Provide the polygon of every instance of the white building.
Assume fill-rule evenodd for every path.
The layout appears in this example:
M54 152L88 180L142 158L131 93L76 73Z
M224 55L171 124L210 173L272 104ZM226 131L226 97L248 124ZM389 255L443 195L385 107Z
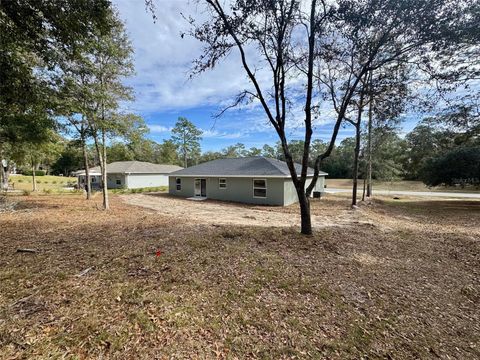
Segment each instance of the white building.
M107 164L107 187L111 189L126 188L130 189L137 188L168 186L168 176L171 172L183 169L182 167L174 165L155 164L146 162L134 161L120 161ZM95 167L90 169L89 173L92 189L101 188L101 176L100 167ZM77 171L78 183L79 188L85 188L85 170Z

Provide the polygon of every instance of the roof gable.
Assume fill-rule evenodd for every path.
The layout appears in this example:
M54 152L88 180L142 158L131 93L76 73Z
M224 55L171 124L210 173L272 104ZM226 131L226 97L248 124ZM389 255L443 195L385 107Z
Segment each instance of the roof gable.
M155 164L147 162L135 161L120 161L107 164L107 173L116 173L127 174L134 173L157 174L167 174L184 168L176 165L164 164ZM100 168L101 167L97 166L90 169L90 172L95 173L100 173Z

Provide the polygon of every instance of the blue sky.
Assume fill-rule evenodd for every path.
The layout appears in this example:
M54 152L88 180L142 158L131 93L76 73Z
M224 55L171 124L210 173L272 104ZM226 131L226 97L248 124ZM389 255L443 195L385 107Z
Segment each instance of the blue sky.
M191 79L189 75L193 60L201 54L202 44L186 35L183 39L179 35L188 29L188 25L181 13L201 18L204 14L197 8L194 1L172 0L157 0L157 22L153 23L152 16L145 9L144 0L114 0L121 17L124 21L135 51L134 59L136 71L136 75L124 81L133 88L136 96L135 102L127 105L128 109L142 116L151 130L148 137L159 142L170 137L170 131L179 116L185 116L204 132L202 143L202 151L217 150L238 142L244 143L248 147L256 146L261 147L264 143L273 144L277 141L276 135L259 106L247 106L243 108L229 111L220 118L214 120L213 115L232 101L237 93L250 86L240 65L238 54L233 53L216 68ZM328 140L332 126L331 109L325 109L323 116L317 121L314 131L314 138ZM301 103L296 105L296 116L287 126L290 139L302 139L301 116ZM404 124L404 132L413 128L417 120L413 115ZM339 135L339 140L353 135L353 128L344 128Z

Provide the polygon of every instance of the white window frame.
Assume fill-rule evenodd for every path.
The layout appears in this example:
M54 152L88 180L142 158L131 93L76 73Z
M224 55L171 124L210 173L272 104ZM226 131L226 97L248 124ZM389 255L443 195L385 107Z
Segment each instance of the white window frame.
M175 177L176 185L176 191L181 191L182 189L182 179L177 177L176 179Z
M253 194L253 198L258 198L265 199L267 198L267 194L268 188L267 179L263 179L255 178L252 180ZM258 189L265 190L265 196L256 196L255 194L255 190ZM265 187L256 187L255 185L255 181L264 181L265 185Z
M219 178L218 181L219 189L227 189L227 179L225 178ZM222 186L223 185L225 186Z

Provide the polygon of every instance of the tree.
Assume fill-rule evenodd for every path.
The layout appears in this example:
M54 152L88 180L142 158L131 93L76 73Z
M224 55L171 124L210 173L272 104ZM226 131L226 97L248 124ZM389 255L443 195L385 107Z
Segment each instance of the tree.
M454 145L454 134L447 130L439 130L430 124L428 120L424 120L417 125L406 137L407 147L406 155L404 161L404 167L406 174L406 178L410 180L416 180L420 179L420 174L425 164L425 161L429 158L451 149Z
M184 117L179 117L172 131L172 142L176 145L180 152L181 156L183 160L183 166L188 168L188 160L197 159L200 155L200 143L201 139L202 131L197 128L194 124Z
M475 147L457 147L442 154L427 159L421 171L420 179L429 186L445 185L450 186L457 184L465 185L469 184L474 185L480 185L480 146Z
M404 170L402 160L406 153L406 141L400 138L395 130L388 131L384 128L375 128L372 132L372 148L373 148L371 161L372 167L370 173L373 179L376 179L392 181L401 178L404 174Z
M277 158L278 156L278 154L275 148L267 144L265 144L262 148L262 156L272 158Z
M92 136L99 162L102 176L102 184L103 206L105 210L109 210L107 172L106 168L107 162L107 137L134 137L136 133L142 133L146 130L142 119L134 114L120 112L120 101L132 100L131 89L122 83L123 78L132 74L133 70L132 56L133 50L126 34L123 24L114 10L110 8L105 18L104 26L94 28L90 37L81 47L82 53L78 54L73 58L75 74L79 81L75 83L83 97L75 105L81 115L82 127Z
M117 141L110 144L107 148L107 157L111 162L136 160L130 146L126 144Z
M448 107L444 109L427 121L431 124L443 127L455 133L456 135L454 141L457 144L471 144L475 145L480 143L480 93L473 93L462 97L454 102L450 102Z
M352 204L356 204L358 167L361 144L362 114L367 104L369 116L367 131L368 195L371 195L372 147L373 116L377 115L377 123L395 118L403 111L407 99L409 76L412 71L419 76L419 64L429 64L434 61L432 54L441 58L448 64L447 54L460 53L461 44L466 41L465 29L459 26L455 29L445 25L454 18L459 19L463 16L460 12L452 10L453 2L442 1L433 5L427 1L384 1L380 2L375 0L355 1L339 1L335 19L331 23L329 33L330 37L326 39L319 39L320 55L324 60L325 68L319 68L317 78L327 91L325 97L329 98L337 114L333 137L345 120L355 127L356 140L353 175ZM331 142L325 154L318 158L319 163L333 148L335 143ZM463 35L453 41L451 37L454 30ZM446 50L442 51L437 47L437 43L443 43Z
M172 140L164 140L160 147L160 155L159 153L161 163L169 164L173 164L176 165L180 163L178 156L177 150L177 146L175 144Z
M454 51L460 52L458 44L464 41L464 27L472 27L474 23L473 17L464 17L465 13L470 11L470 1L439 0L433 3L428 0L383 1L373 0L341 0L334 2L312 0L306 3L294 0L268 1L244 0L232 1L228 7L218 0L204 0L210 18L200 24L191 18L193 28L192 35L205 44L203 54L196 62L196 73L211 69L236 48L253 89L246 89L239 94L231 106L235 106L246 101L257 101L282 143L282 150L299 200L302 234L312 234L309 197L316 185L321 164L331 154L340 128L357 92L357 86L369 71L380 69L390 63L420 58L428 63L436 56L438 61L440 49L444 60ZM314 176L309 186L305 187L315 117L321 107L315 93L316 80L322 72L335 69L323 52L327 47L335 45L342 53L342 57L351 56L352 42L358 46L355 56L354 76L342 80L344 85L334 86L340 91L338 109L329 143L324 153L317 156L314 166ZM301 171L297 173L284 126L290 117L290 105L299 101L303 104L304 149L301 164ZM258 49L253 56L247 49ZM261 76L256 72L260 68L264 69ZM268 79L268 84L263 83L262 79ZM296 81L290 82L293 77Z
M26 165L30 168L32 175L32 191L37 191L36 172L40 163L44 162L48 159L58 156L61 150L61 143L59 147L59 136L53 131L49 131L46 138L42 142L34 141L36 142L27 141L16 145L13 159L17 165Z
M401 115L405 111L407 104L412 101L411 92L409 88L412 81L406 72L408 68L401 63L394 63L380 71L370 72L369 76L368 91L368 114L366 148L366 193L367 197L372 197L372 183L374 162L374 158L381 158L382 154L380 149L383 142L391 139L401 121Z
M236 144L229 146L221 151L223 159L224 158L233 158L244 157L248 155L248 153L244 144L242 143L236 143Z
M52 172L56 175L60 175L69 176L72 172L80 169L84 166L84 162L81 145L77 140L71 140L64 145L59 155L56 159L52 165Z
M207 151L202 154L199 159L199 163L202 163L215 160L218 159L224 158L224 154L223 152L213 151Z
M251 147L250 149L246 150L245 155L246 156L261 156L262 150L262 149L255 147Z
M19 148L14 145L22 143L24 138L32 142L40 142L54 125L53 118L55 107L56 88L51 80L62 56L75 51L76 44L89 36L92 28L99 25L110 3L106 0L93 1L89 0L70 1L66 0L47 0L43 1L29 0L21 1L14 0L0 2L0 40L1 44L0 61L0 128L0 157L6 161L6 167L1 169L4 187L8 182L9 158L16 155L9 152Z
M260 1L246 0L232 2L228 10L217 0L205 0L210 17L204 24L198 24L191 20L194 27L193 35L205 44L204 54L196 63L196 71L201 72L213 67L235 48L239 51L243 67L254 89L241 92L232 106L237 105L246 99L253 99L259 103L279 137L287 165L298 196L301 212L302 234L312 234L309 201L309 193L305 191L308 167L309 152L312 132L313 73L315 53L315 38L318 34L327 15L323 8L317 8L317 1L313 0L306 15L301 9L299 2L294 0L271 1L265 0ZM308 59L304 102L305 126L304 150L301 170L298 175L290 150L285 129L289 104L287 80L293 68L292 60L298 57L299 53L294 51L294 43L297 39L302 46L302 56ZM255 67L247 58L246 48L252 45L257 48L268 69L271 82L269 87L272 91L266 90L257 77ZM298 31L298 35L293 41L293 34Z

